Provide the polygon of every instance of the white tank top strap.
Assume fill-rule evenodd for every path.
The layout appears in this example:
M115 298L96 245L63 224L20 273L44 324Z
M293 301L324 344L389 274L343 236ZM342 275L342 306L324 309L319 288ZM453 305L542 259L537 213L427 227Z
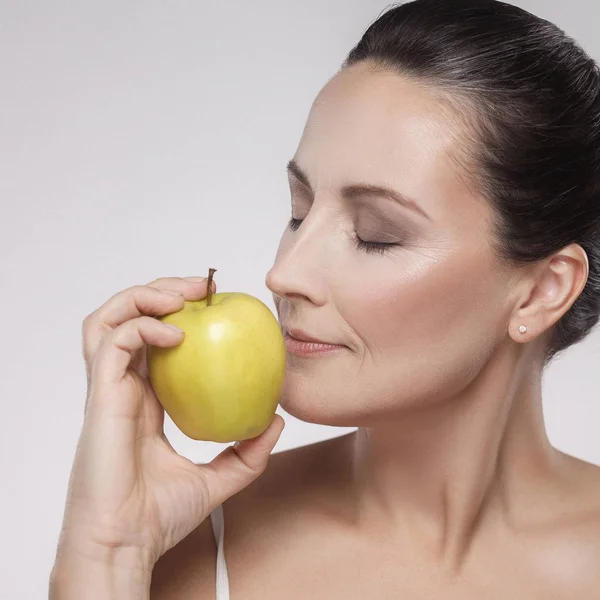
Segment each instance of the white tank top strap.
M214 536L218 547L217 553L216 574L216 600L230 600L229 589L229 585L227 569L224 553L224 517L222 505L218 505L210 514Z

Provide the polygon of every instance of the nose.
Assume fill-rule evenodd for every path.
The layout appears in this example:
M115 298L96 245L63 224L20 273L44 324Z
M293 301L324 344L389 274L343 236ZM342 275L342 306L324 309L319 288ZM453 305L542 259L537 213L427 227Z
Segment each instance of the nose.
M267 273L265 279L265 284L272 291L276 305L279 299L286 299L291 302L308 301L316 305L322 305L326 302L327 274L331 269L326 258L328 254L326 246L330 243L322 224L310 219L310 214L295 232L286 231L280 243L274 264Z

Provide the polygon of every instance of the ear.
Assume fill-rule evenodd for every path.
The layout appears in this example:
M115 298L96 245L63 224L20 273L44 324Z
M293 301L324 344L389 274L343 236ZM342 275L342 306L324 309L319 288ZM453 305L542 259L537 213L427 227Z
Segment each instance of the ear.
M589 264L587 255L584 249L578 244L571 244L558 252L551 257L537 264L532 278L528 280L528 286L521 301L510 320L509 334L516 342L528 342L533 340L550 328L569 310L584 288L589 275ZM524 334L519 331L520 325L524 325L528 328Z

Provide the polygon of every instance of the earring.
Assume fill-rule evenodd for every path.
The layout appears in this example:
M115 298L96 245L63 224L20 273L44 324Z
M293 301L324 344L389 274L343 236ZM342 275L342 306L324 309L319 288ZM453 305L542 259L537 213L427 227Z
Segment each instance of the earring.
M519 330L521 333L525 333L527 331L527 327L525 325L521 325L519 328Z

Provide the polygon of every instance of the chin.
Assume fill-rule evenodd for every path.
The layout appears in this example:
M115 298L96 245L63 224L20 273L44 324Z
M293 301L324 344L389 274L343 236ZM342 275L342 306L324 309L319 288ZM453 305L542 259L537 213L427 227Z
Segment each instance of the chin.
M288 414L304 422L337 427L358 427L360 422L365 420L366 415L352 411L342 398L338 403L329 398L324 398L315 393L314 387L311 394L306 394L294 389L293 393L284 388L279 405Z
M322 377L302 374L302 376L290 375L286 377L278 405L287 413L304 422L337 427L373 427L389 424L396 420L402 420L413 414L429 409L433 406L447 401L438 389L404 390L392 379L388 385L377 386L377 381L360 382L356 380L349 381L345 373L338 373L334 376Z

